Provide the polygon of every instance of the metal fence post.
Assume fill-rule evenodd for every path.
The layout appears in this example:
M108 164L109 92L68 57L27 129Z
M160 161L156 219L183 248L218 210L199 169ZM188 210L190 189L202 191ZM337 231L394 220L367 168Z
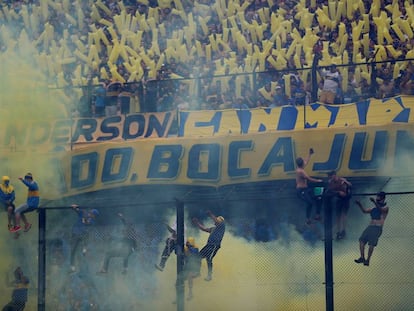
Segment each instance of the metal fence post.
M311 70L311 103L317 102L318 100L318 89L317 72L320 56L316 54L314 56L312 65Z
M38 208L38 222L39 226L38 231L38 311L45 311L45 304L46 300L45 298L46 280L45 282L46 276L46 210L43 208Z
M333 262L332 239L332 208L334 195L328 191L324 195L323 205L324 207L324 243L325 265L325 287L326 311L333 311L334 309L333 270Z
M176 293L177 311L181 311L184 310L184 294L185 290L184 285L185 287L183 275L184 261L184 203L176 199L176 210L177 232L176 254L177 256L177 272L176 289Z

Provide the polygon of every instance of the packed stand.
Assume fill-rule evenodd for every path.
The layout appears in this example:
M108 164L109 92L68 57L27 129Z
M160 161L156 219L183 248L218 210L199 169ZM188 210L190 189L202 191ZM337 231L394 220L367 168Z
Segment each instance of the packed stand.
M38 54L33 57L53 87L64 88L68 97L78 102L71 112L75 116L109 115L121 113L166 111L176 109L212 109L268 107L287 105L302 105L315 101L333 104L349 103L372 96L383 98L401 94L413 94L413 66L409 60L414 58L414 6L409 1L395 0L356 0L328 1L316 0L220 1L156 0L45 1L4 1L0 15L3 24L16 25L9 34L3 28L0 45L3 53L12 48L23 48L23 33L27 35ZM312 68L320 68L312 78Z

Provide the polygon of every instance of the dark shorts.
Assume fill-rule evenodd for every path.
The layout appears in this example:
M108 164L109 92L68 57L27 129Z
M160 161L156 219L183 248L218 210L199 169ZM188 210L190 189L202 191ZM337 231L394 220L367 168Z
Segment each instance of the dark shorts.
M350 196L348 197L343 197L345 198L339 197L337 197L336 205L336 209L337 215L344 214L346 214L348 211L350 207L350 201L351 197Z
M366 243L371 246L377 246L379 237L381 236L382 232L382 226L369 225L363 232L359 239L359 241Z
M312 205L313 203L313 189L311 188L296 188L296 193L298 198L299 198L308 204Z
M217 253L220 248L220 245L219 245L208 243L201 249L200 254L201 258L205 258L208 260L212 260L213 258Z

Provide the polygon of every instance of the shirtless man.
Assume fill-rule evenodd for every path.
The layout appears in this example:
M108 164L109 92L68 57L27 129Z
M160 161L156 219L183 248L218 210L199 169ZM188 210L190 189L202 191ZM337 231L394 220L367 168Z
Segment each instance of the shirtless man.
M336 196L336 201L335 205L336 209L336 218L337 230L336 239L340 240L346 237L346 221L352 195L352 190L351 192L352 185L347 179L343 177L339 177L335 170L328 173L328 190L337 195Z
M357 263L362 263L366 266L369 266L370 259L374 250L375 246L377 246L378 240L381 235L384 222L388 214L389 208L385 200L386 196L385 192L380 192L376 194L376 198L369 198L375 205L374 207L370 208L364 208L359 200L355 201L355 202L360 208L363 213L369 213L371 217L371 220L367 228L364 230L359 239L360 258L353 260ZM365 246L368 242L368 246L369 245L367 258L365 258Z
M306 203L306 219L307 217L306 223L309 224L311 223L311 217L312 207L314 203L312 192L312 189L308 188L308 181L318 183L324 180L312 178L306 173L304 169L309 162L311 156L314 152L312 148L310 148L309 153L306 159L299 157L296 160L297 167L296 172L296 186L297 196ZM315 218L320 220L320 211L317 211Z

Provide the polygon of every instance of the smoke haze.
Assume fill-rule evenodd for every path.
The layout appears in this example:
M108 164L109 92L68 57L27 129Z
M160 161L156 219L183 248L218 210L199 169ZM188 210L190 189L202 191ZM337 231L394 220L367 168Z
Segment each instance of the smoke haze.
M193 300L185 302L185 310L209 311L214 310L268 311L281 310L323 310L325 306L324 244L320 239L323 227L319 224L306 229L303 225L304 210L298 207L299 203L293 198L288 206L281 206L280 202L270 202L266 207L244 202L228 204L220 210L228 222L227 232L214 262L213 281L205 282L206 262L202 262L201 276L194 281ZM121 275L122 265L120 258L112 259L108 275L97 275L108 247L108 237L118 238L121 228L111 211L102 211L101 224L93 232L85 257L79 256L79 272L69 274L70 230L77 217L69 210L48 212L47 296L46 301L49 310L64 310L73 299L98 305L100 310L175 310L176 257L172 254L163 273L153 267L159 260L168 233L162 222L173 223L173 213L153 214L149 205L148 217L139 218L139 211L124 211L133 221L139 237L138 250L130 257L128 275ZM414 246L412 195L388 197L391 209L378 246L375 250L370 268L355 264L353 260L358 257L358 237L370 219L353 205L349 214L347 239L334 243L335 310L414 310L413 286L414 272L412 261ZM36 54L24 31L9 49L0 54L0 114L1 142L8 138L4 125L11 124L20 129L7 145L1 144L1 151L12 152L10 157L2 157L1 174L10 176L16 191L18 205L25 201L27 189L16 179L28 172L32 172L43 193L47 193L53 181L59 178L49 164L36 155L44 151L30 145L24 128L28 122L68 116L69 95L62 90L49 91L44 68L39 68L33 57ZM13 280L12 272L19 265L30 279L29 301L25 310L37 310L37 213L28 214L34 228L28 233L24 233L16 240L6 231L7 225L6 215L3 211L0 224L3 230L0 236L0 279ZM195 237L200 248L206 243L208 235L194 228L189 221L190 215L200 213L193 208L186 213L186 235ZM271 229L270 242L260 242L255 239L255 222L264 218ZM3 306L10 300L12 287L0 281L0 302ZM13 30L1 27L2 41L9 41ZM364 191L373 192L379 190L368 184ZM212 223L205 218L206 225ZM412 160L410 154L405 160Z

